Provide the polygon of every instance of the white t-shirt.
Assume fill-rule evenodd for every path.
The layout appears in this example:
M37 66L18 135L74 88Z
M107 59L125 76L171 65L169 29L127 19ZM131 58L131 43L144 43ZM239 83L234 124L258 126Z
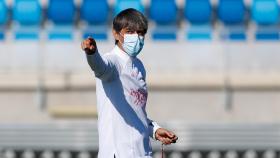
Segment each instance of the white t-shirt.
M98 51L92 55L87 55L87 59L90 66L94 72L96 77L96 89L97 99L98 119L99 147L98 158L113 158L114 154L118 158L152 158L152 150L149 137L154 138L155 131L160 128L156 122L154 122L147 118L147 114L145 109L148 95L146 81L146 74L144 66L140 60L136 57L134 58L129 56L116 45L114 49L111 52L107 53L101 57Z

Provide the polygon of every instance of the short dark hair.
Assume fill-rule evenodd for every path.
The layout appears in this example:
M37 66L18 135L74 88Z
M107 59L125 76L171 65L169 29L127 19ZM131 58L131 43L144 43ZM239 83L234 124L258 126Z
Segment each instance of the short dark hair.
M118 14L115 17L113 21L113 29L118 33L124 28L126 28L132 31L139 31L139 30L144 33L146 33L148 29L148 23L147 19L141 12L137 10L132 8L129 8L122 11ZM117 40L116 43L118 42Z

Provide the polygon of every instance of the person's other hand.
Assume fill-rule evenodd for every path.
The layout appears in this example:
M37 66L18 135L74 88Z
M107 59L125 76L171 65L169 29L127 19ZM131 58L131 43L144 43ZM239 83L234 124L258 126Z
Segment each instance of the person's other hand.
M91 55L89 54L94 54L97 48L95 40L91 37L88 37L88 38L84 40L81 44L81 48L85 51L86 54Z
M164 144L167 145L173 143L177 143L175 142L179 139L178 138L174 133L163 128L158 128L160 129L157 129L155 134L155 138L160 141Z

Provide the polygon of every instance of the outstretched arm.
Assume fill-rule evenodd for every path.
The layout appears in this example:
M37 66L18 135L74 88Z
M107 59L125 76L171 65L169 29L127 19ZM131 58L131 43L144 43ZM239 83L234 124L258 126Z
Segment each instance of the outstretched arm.
M113 64L109 61L104 58L102 58L98 51L95 40L93 38L89 37L81 43L81 46L82 48L85 52L87 56L87 60L89 65L94 72L96 77L100 78L102 80L107 80L111 78L114 70Z

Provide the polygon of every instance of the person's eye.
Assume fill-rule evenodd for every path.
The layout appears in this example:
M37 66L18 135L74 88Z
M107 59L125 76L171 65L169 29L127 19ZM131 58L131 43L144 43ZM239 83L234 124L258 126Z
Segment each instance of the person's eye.
M145 36L145 33L141 31L138 31L137 34L141 36Z
M135 33L132 31L127 31L126 33L131 34Z

